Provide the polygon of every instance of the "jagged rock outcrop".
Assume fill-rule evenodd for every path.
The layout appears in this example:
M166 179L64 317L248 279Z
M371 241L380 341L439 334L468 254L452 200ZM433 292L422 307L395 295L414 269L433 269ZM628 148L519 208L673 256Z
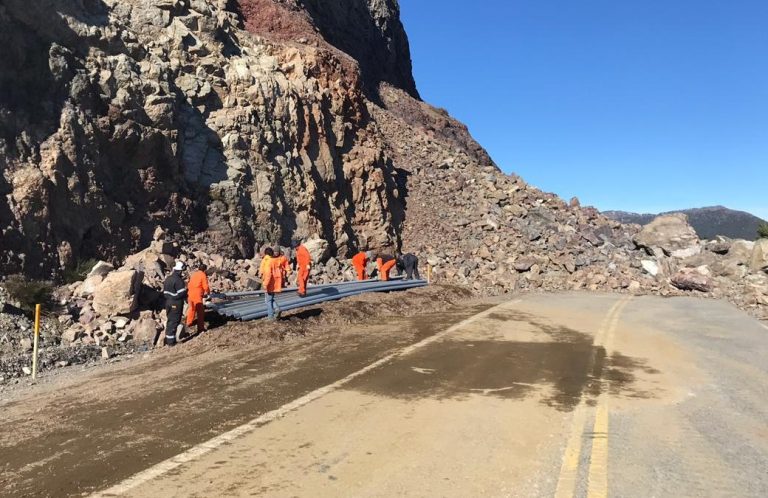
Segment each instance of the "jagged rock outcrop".
M0 41L12 50L0 63L0 163L2 170L0 189L7 199L0 204L2 271L45 275L90 257L117 260L148 244L157 225L187 237L204 232L210 250L234 257L251 257L256 246L317 234L330 242L332 251L341 255L360 245L397 245L404 216L400 179L367 108L363 82L356 61L331 46L271 41L245 31L238 2L219 0L47 0L33 3L9 0L0 5Z

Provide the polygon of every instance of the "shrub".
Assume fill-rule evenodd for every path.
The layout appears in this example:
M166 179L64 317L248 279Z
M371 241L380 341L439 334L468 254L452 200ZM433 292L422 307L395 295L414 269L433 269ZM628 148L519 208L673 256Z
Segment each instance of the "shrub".
M16 301L21 309L27 311L34 311L36 303L46 305L51 301L54 288L51 282L33 280L29 280L20 275L14 275L7 278L4 284L5 289L12 300Z
M84 280L93 267L99 262L95 259L88 259L79 262L75 267L65 270L62 277L64 283L68 284Z
M768 238L768 223L764 222L758 226L757 232L759 237L762 238Z

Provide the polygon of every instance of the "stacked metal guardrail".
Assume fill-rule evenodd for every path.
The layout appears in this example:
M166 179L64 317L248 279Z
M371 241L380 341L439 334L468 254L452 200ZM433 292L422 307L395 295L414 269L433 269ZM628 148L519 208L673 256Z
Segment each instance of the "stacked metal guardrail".
M404 290L428 285L425 280L406 280L396 277L388 281L372 280L347 282L314 286L308 286L306 296L300 298L296 288L289 288L275 295L277 305L281 311L288 311L319 304L369 292L384 292ZM266 304L264 298L264 291L252 291L235 293L215 294L211 296L213 301L208 303L207 307L221 315L230 318L245 321L267 317Z

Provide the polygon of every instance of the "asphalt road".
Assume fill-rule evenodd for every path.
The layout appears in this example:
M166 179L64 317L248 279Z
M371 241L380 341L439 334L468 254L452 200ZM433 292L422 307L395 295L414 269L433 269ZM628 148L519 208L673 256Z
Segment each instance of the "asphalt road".
M174 396L143 381L138 366L127 367L139 380L120 383L120 400L132 400L132 411L124 404L66 432L55 424L43 427L44 437L32 438L29 423L42 415L24 409L31 400L20 399L9 405L10 422L3 425L1 490L10 495L71 495L94 491L99 496L477 496L768 497L768 332L764 326L725 303L709 300L581 294L531 295L498 304L491 303L414 321L403 320L344 335L343 341L306 341L246 358L217 357L209 365L235 364L224 389L209 381L221 372L191 375L184 360L174 367L173 375L191 379L185 397ZM83 385L74 384L57 393L58 410L85 413ZM126 370L101 373L107 386L111 375L126 377ZM144 422L144 429L125 428L127 420ZM162 415L177 408L175 423ZM25 441L40 454L25 450ZM24 457L8 457L15 449ZM255 392L272 394L256 399Z

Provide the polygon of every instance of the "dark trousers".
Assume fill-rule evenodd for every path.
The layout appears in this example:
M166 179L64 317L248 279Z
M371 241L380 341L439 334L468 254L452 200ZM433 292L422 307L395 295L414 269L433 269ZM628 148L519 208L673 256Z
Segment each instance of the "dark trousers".
M167 323L165 333L165 344L175 344L176 340L176 330L181 321L183 312L183 302L170 303L166 304Z

